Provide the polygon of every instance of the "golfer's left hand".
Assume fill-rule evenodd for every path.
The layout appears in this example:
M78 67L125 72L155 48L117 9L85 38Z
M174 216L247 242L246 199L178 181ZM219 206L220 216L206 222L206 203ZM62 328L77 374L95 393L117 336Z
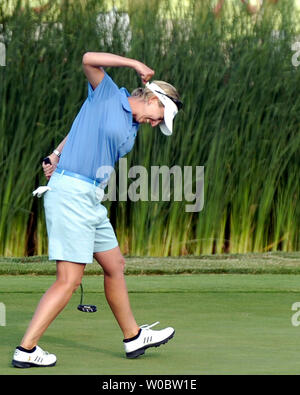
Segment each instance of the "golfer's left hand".
M43 161L42 165L44 173L45 176L48 181L55 170L59 161L59 158L54 154L50 154L49 157L51 161L51 165L49 164L45 164Z
M144 84L145 84L152 78L155 73L156 72L141 62L137 61L135 67L135 69L140 76L143 83Z

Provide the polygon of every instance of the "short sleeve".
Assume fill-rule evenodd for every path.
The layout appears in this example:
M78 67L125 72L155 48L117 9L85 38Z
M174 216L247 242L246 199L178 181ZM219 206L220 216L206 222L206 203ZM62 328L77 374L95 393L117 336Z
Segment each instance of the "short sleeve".
M102 80L97 86L94 90L93 88L89 81L88 82L88 100L92 102L107 99L117 93L119 89L118 87L113 81L109 75L105 72L104 71L104 76Z

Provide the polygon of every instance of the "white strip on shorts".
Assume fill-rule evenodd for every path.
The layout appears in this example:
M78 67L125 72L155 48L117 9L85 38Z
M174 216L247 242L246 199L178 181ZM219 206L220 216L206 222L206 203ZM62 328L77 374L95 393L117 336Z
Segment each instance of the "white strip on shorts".
M98 193L100 188L83 180L54 172L47 185L52 188L44 194L44 203L46 222L48 237L48 248L49 260L61 260L87 264L93 262L93 253L109 250L119 245L113 228L107 215L107 208L100 203L104 193Z

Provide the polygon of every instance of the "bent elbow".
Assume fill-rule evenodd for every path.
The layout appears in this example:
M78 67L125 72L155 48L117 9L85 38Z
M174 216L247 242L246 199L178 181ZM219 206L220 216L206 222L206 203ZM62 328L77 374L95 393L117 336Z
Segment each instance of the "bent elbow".
M90 52L86 52L86 54L85 52L82 58L82 63L83 65L87 65L89 64Z

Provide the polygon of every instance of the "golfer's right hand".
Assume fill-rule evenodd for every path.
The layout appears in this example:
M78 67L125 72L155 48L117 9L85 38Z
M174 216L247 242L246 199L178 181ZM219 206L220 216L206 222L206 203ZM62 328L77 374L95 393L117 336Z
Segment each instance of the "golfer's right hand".
M135 65L135 69L141 78L141 79L144 85L145 84L152 78L155 73L155 71L150 68L143 63L139 61L136 61Z
M50 164L46 164L43 162L42 161L42 165L44 173L44 174L47 180L49 180L51 176L55 170L59 161L59 160L58 156L53 153L52 154L48 156L51 162L51 166Z

